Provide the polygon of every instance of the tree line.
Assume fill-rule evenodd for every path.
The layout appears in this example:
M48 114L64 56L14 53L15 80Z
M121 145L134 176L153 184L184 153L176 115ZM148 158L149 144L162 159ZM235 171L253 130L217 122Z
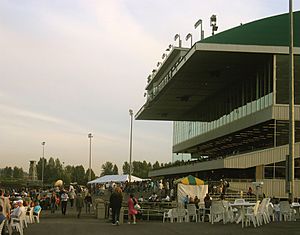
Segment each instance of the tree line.
M54 182L59 179L63 180L65 184L69 184L72 182L76 182L81 185L85 185L88 181L89 169L85 169L83 165L79 165L75 166L70 165L64 166L62 162L57 158L50 157L49 160L41 158L39 160L37 163L37 176L38 180L42 180L42 166L44 160L44 184L53 185ZM142 178L147 178L149 171L170 165L172 163L160 164L157 160L153 165L149 162L143 161L132 161L132 175ZM117 165L109 161L108 161L101 165L101 173L97 176L123 174L129 174L130 169L129 164L126 160L122 166L122 173L118 169ZM13 167L7 167L0 169L0 173L1 179L24 179L28 177L28 173L23 171L23 168ZM91 169L91 179L93 180L97 177L94 171Z

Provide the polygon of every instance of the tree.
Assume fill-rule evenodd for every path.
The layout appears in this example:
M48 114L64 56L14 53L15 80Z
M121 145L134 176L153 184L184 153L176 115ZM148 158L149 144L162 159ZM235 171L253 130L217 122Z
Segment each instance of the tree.
M87 169L85 175L86 182L88 182L89 178L89 169ZM97 177L96 176L93 170L91 168L91 180L93 180Z
M74 169L73 175L72 179L79 184L82 185L86 184L85 171L84 167L81 165L77 166Z
M118 172L118 168L116 164L113 166L113 173L114 175L118 175L119 173Z
M41 180L42 180L42 163L44 159L44 179L46 179L46 174L45 174L47 170L46 171L47 165L47 160L45 157L43 160L41 157L37 164L37 171L38 179Z
M70 184L73 180L74 170L75 170L74 166L68 165L64 168L63 173L61 179L63 180L64 184Z
M3 173L3 178L12 178L13 176L13 169L10 167L5 167L3 170L2 175Z
M134 161L133 164L133 175L134 175L141 178L146 178L148 177L148 173L151 168L149 170L149 164L145 161L142 162L138 161Z
M105 162L101 167L102 171L101 169L101 173L100 176L108 175L112 175L114 174L113 171L113 163L109 162Z
M13 169L13 178L18 178L19 179L23 178L24 174L23 169L21 168L19 168L15 166Z
M157 169L160 168L160 165L158 161L156 161L153 165L153 169Z
M128 162L126 161L125 161L122 167L123 173L124 174L129 174L130 170L130 167Z

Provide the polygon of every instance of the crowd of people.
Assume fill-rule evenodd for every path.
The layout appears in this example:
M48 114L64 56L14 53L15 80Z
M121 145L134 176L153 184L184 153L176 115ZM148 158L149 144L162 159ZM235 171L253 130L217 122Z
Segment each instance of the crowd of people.
M70 207L76 207L77 213L77 217L80 218L81 214L82 208L86 207L86 213L91 213L92 201L92 196L87 188L82 189L74 188L71 184L67 189L62 187L58 187L50 189L44 190L31 189L23 188L19 190L13 189L0 189L0 223L5 220L5 224L4 228L9 226L13 218L19 219L23 215L29 215L32 208L33 210L33 215L38 216L41 211L46 209L50 209L52 214L56 212L60 207L62 215L66 215L67 211L67 205L70 204Z
M15 221L21 221L22 216L30 215L31 209L33 214L33 215L38 216L42 208L39 204L39 202L35 200L35 201L30 197L29 197L27 193L22 194L18 194L14 193L12 196L4 191L6 190L0 189L0 224L3 224L2 225L2 230L4 227L4 231L9 231L9 229L12 229L11 223Z

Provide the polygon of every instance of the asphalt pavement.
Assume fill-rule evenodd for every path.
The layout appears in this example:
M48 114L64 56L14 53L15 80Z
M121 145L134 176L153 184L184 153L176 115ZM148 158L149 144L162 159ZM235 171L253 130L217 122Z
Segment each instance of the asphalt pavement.
M96 234L107 235L130 235L134 234L145 235L175 235L198 234L204 235L209 234L232 235L230 234L273 235L296 235L300 235L300 221L294 222L272 222L266 225L263 225L257 228L252 227L242 228L240 224L230 223L226 224L220 223L211 224L207 222L203 223L201 222L197 223L193 222L187 223L162 223L162 221L138 221L136 225L124 223L119 226L112 225L110 221L96 219L95 214L86 214L84 210L80 219L76 218L76 212L74 208L68 208L67 213L64 217L58 210L54 215L47 211L42 212L39 224L30 224L24 231L24 235L39 235L43 234L50 235L60 235L64 234L77 235L92 235Z

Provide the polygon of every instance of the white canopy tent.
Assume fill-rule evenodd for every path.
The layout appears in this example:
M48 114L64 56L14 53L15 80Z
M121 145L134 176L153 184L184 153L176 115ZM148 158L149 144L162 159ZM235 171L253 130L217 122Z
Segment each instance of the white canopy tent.
M103 184L109 182L124 182L129 181L129 175L127 174L125 175L106 175L98 178L94 180L88 182L88 184ZM149 179L144 179L131 175L131 182L138 181L144 181Z

